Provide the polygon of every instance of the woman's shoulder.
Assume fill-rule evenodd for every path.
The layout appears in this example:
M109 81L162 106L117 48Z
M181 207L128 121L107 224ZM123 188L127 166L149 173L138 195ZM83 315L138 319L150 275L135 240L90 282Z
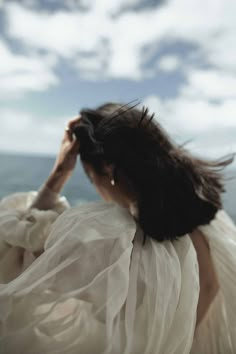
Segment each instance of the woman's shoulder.
M69 209L59 216L52 227L50 237L48 238L46 247L48 247L59 239L79 239L86 242L89 240L113 238L114 239L122 238L133 239L136 228L136 223L134 219L127 209L120 206L114 202L96 201L91 201Z
M125 223L135 223L133 218L129 211L125 208L112 201L107 202L102 200L96 201L90 201L82 204L78 206L73 207L65 211L60 217L60 222L64 219L77 221L81 222L89 220L94 219L100 220L101 223L109 222L109 224L115 225L121 220Z

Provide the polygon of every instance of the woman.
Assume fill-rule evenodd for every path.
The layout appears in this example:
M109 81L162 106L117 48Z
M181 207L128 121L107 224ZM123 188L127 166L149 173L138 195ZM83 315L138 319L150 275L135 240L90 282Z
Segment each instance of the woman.
M93 110L82 110L80 117L70 122L65 131L60 151L54 167L48 179L38 192L19 193L5 198L0 205L1 262L0 267L1 282L0 289L0 353L31 353L134 354L236 353L236 304L233 299L236 293L236 227L222 208L221 194L224 190L220 169L232 162L233 157L217 163L207 162L193 157L182 147L174 143L147 110L140 111L135 107L110 103ZM70 208L68 202L59 194L74 170L78 153L86 174L104 200Z

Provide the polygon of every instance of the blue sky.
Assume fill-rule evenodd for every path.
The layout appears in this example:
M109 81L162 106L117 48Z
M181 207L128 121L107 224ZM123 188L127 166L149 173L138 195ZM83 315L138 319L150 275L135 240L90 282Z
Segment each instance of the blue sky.
M116 101L127 102L137 99L156 113L156 118L179 143L190 139L189 149L198 154L211 157L217 157L236 150L236 23L235 19L236 5L235 0L171 0L167 1L141 0L67 0L47 0L0 1L0 151L54 155L57 151L66 121L76 116L81 107L94 107L107 101Z

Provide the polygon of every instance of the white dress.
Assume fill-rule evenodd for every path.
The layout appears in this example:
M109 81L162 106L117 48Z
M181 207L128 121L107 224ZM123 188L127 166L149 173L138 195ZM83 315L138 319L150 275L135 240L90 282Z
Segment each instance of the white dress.
M196 253L190 237L187 235L174 242L167 241L159 243L150 238L142 245L142 232L132 215L125 209L112 202L91 202L71 209L65 199L61 198L51 210L28 209L37 193L30 192L8 196L0 204L0 354L7 354L122 354L181 354L236 353L236 304L234 300L236 292L236 227L223 210L218 212L214 221L209 226L200 227L209 241L215 266L222 290L215 299L210 309L194 335L196 320L196 312L199 294L199 273ZM43 249L44 251L36 260L33 254Z

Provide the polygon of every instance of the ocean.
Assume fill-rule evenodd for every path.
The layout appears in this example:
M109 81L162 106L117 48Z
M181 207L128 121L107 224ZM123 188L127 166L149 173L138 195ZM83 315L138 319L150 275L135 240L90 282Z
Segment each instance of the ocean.
M49 175L54 164L55 158L53 157L24 156L18 155L4 154L0 153L0 199L12 193L32 191L38 190L39 188L45 181ZM65 196L69 202L71 206L75 206L87 201L100 200L102 199L97 193L85 174L79 162L71 178L64 187L64 188L61 194Z
M55 158L48 157L28 156L5 154L0 153L0 199L8 195L13 193L30 191L34 190L38 190L47 178L54 164ZM101 200L94 187L86 176L80 163L79 162L71 178L65 186L61 194L65 196L69 202L71 206L82 204L88 201ZM225 171L225 175L228 180L225 185L227 191L223 195L224 208L234 220L236 224L236 169L231 169L228 167Z

